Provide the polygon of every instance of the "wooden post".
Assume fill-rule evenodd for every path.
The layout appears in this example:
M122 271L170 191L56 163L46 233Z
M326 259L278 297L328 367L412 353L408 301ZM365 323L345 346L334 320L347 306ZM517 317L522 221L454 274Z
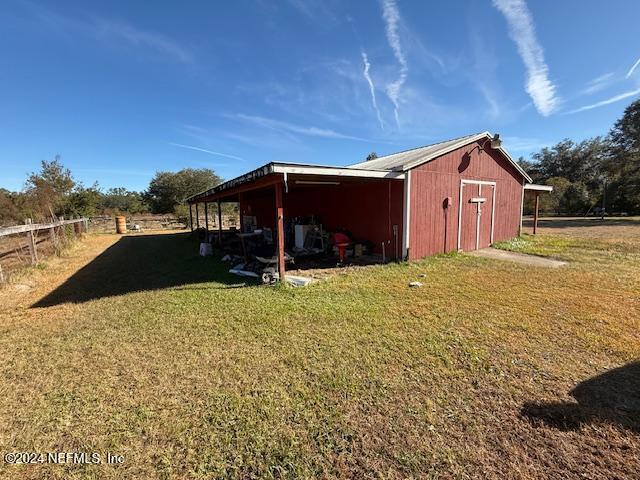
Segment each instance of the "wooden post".
M275 200L276 214L277 236L277 246L278 266L278 270L280 282L284 284L285 280L285 262L284 239L284 228L283 207L282 188L282 184L278 183L275 186Z
M196 228L200 229L199 218L199 204L197 203L195 204L196 222Z
M50 239L55 251L57 252L58 249L57 242L55 227L50 227L49 230Z
M31 264L33 265L37 264L38 260L37 253L37 249L34 235L33 230L27 231L27 242L31 259ZM32 224L32 219L26 219L24 224L28 225Z
M209 227L208 216L209 216L208 211L208 202L206 202L204 203L205 211L205 228L207 231L207 232L209 231Z
M190 228L193 233L194 228L193 227L193 218L192 205L193 204L189 203L189 208Z
M536 191L535 194L535 206L534 215L533 234L535 235L537 231L538 220L539 212L539 197L540 193Z
M1 264L0 265L0 283L4 283L5 281L4 275Z
M222 245L222 217L221 204L220 200L217 201L218 219L218 240L220 245Z
M243 212L242 208L244 195L241 191L238 196L238 210L239 218L240 232L244 234L244 229Z

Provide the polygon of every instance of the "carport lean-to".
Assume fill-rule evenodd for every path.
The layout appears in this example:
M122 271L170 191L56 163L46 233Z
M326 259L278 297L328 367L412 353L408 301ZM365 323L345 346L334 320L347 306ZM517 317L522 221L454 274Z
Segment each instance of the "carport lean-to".
M394 201L402 198L402 172L369 170L339 167L319 166L273 162L187 199L190 206L203 203L208 210L208 203L218 203L218 239L222 238L222 225L221 204L225 202L237 202L240 209L240 232L246 231L246 218L255 218L255 224L274 229L278 271L280 279L284 279L285 265L285 209L289 218L314 215L321 216L327 228L334 230L346 225L357 236L371 240L374 245L380 245L384 242L393 248L394 243L391 238L396 233L397 256L400 257L399 227L402 221L402 210L393 207L402 203Z
M273 231L279 279L285 279L285 240L289 245L291 238L290 220L301 218L321 218L323 227L332 232L348 232L353 238L366 239L371 251L388 259L413 260L437 253L474 250L517 236L521 230L525 190L537 194L550 191L551 187L532 184L529 176L502 147L498 136L483 132L377 158L346 167L337 167L273 162L189 198L187 202L196 209L196 223L199 228L198 204L203 203L206 213L210 202L217 202L219 242L223 236L221 206L222 202L238 202L240 211L240 231L246 232L257 226Z

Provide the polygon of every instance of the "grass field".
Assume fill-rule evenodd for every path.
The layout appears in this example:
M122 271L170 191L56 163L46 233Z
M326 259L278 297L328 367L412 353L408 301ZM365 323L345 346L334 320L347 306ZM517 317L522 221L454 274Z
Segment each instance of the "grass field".
M32 270L0 290L0 452L30 451L96 452L124 455L120 465L10 465L0 462L2 478L637 478L640 464L640 222L632 218L621 224L543 224L542 234L499 245L504 248L564 259L570 264L558 269L546 269L459 255L435 257L420 262L359 269L304 288L243 287L215 259L198 257L196 244L186 233L130 236L90 235L64 257ZM422 288L408 288L411 280L421 280Z

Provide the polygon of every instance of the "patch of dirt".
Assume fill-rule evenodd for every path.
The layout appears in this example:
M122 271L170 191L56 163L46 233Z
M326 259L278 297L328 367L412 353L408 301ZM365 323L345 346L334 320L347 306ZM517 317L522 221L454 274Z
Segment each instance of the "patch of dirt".
M566 265L566 262L532 255L496 249L491 247L466 253L473 256L517 263L531 266L551 268L557 268Z

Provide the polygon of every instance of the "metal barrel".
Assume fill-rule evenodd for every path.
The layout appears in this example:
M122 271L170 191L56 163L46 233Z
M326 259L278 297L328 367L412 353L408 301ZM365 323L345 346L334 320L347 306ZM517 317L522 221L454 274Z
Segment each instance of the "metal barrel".
M126 217L124 216L117 216L115 217L116 225L116 233L121 234L123 234L127 232L126 223Z

